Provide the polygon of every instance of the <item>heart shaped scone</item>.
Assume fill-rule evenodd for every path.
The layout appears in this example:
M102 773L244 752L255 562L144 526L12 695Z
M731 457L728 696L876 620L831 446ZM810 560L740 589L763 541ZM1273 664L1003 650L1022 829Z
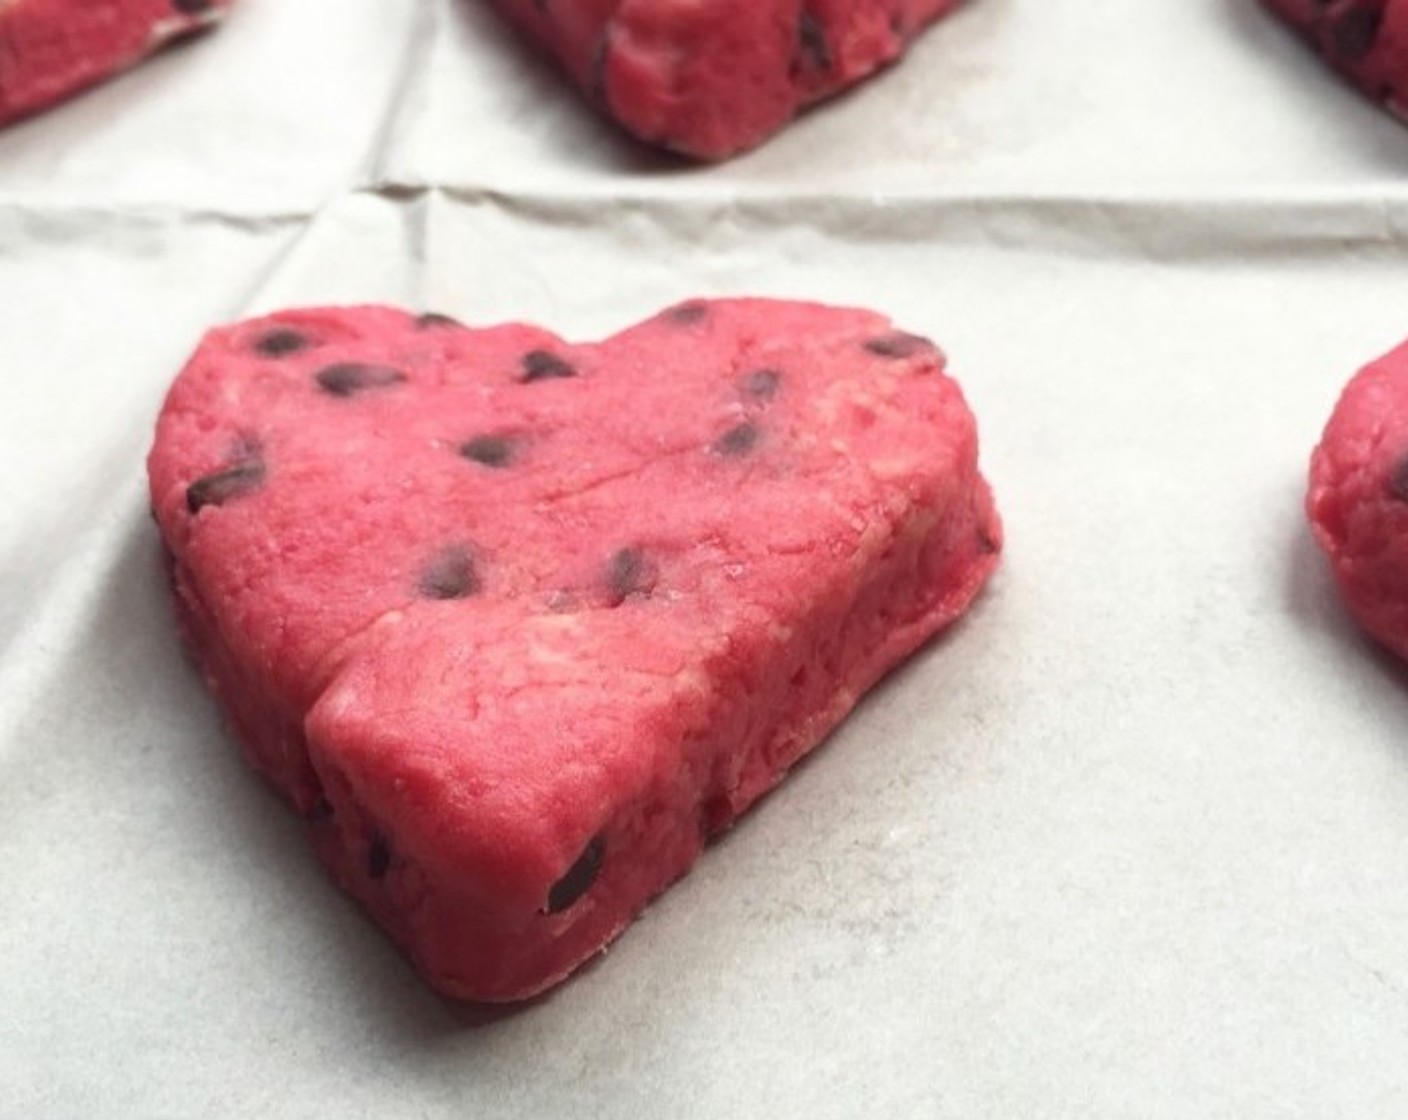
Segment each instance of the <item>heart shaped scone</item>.
M1408 342L1359 371L1344 389L1312 458L1307 510L1314 534L1329 557L1342 598L1365 630L1401 658L1408 659Z
M901 57L917 33L955 7L959 0L551 0L493 0L508 20L557 60L590 100L639 139L700 159L720 159L755 146L784 126L800 109L847 88Z
M334 876L405 946L436 989L457 997L494 1001L526 998L556 983L605 945L721 831L818 743L880 676L964 611L997 563L1001 530L978 466L975 423L937 348L870 312L764 300L683 303L598 345L574 345L530 325L471 330L445 318L375 307L287 312L211 332L169 392L149 461L153 506L167 547L185 636L254 765L298 807Z
M1326 60L1372 98L1402 118L1408 118L1408 0L1262 0L1266 5L1299 31Z
M232 0L0 0L0 125L28 115L128 67L170 41L208 27L221 18Z

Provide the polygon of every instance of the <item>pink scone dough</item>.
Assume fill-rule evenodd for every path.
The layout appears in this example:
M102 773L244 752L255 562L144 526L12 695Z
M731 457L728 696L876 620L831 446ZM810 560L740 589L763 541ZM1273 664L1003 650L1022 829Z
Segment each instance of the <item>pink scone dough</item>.
M556 59L589 98L639 139L700 159L720 159L757 145L777 131L802 108L854 84L900 56L917 33L957 5L956 0L492 0L507 18Z
M1401 117L1408 118L1408 0L1262 0L1294 27L1337 69L1374 100L1379 102Z
M1364 629L1399 656L1408 659L1408 347L1406 343L1359 372L1345 388L1312 459L1307 510L1315 535L1329 556L1342 597Z
M24 117L128 67L170 41L209 26L222 17L232 0L0 0L0 125Z
M978 467L975 423L937 348L869 312L778 301L740 300L681 304L598 345L577 345L525 324L482 329L379 307L293 311L212 331L169 392L149 461L152 494L187 639L254 765L304 813L317 846L338 879L408 951L438 990L474 1000L524 999L556 983L602 948L722 830L825 736L879 677L963 612L997 563L1002 531Z

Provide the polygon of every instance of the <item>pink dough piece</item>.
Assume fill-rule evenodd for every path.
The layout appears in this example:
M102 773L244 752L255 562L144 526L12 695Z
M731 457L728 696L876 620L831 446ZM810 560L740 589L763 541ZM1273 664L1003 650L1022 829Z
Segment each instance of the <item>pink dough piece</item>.
M1399 116L1408 119L1408 0L1262 0L1265 4L1292 25L1337 69L1374 100L1381 103Z
M555 59L596 105L641 140L701 159L720 159L760 144L805 107L858 82L902 55L915 34L957 5L958 0L492 0L506 17Z
M0 0L0 125L38 111L128 67L170 41L210 26L223 16L231 0Z
M683 303L600 344L571 344L534 326L469 329L447 319L380 308L293 311L212 331L169 392L149 461L153 505L168 552L185 636L253 764L297 806L332 873L410 953L434 987L459 998L513 1001L545 990L590 958L696 859L709 836L726 827L828 733L883 674L965 610L997 563L1002 531L978 467L975 423L937 348L869 312L773 300Z
M1408 342L1360 371L1345 388L1312 458L1307 511L1316 537L1329 556L1342 597L1358 621L1372 635L1400 657L1408 659L1408 347Z

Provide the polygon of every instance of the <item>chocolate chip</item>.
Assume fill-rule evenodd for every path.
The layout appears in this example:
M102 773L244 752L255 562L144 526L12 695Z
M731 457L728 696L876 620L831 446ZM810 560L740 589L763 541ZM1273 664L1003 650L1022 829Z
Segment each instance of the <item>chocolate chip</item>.
M871 353L885 358L898 359L908 358L920 353L934 349L933 343L924 337L904 332L897 331L867 340L864 344L864 349Z
M1383 11L1365 7L1354 7L1334 19L1331 28L1331 36L1334 53L1343 60L1353 62L1361 61L1372 49L1377 41L1383 18Z
M546 909L549 914L559 913L569 908L589 890L597 878L604 860L605 850L605 839L598 835L589 842L583 852L564 875L550 888Z
M713 445L714 452L725 457L741 457L752 451L760 439L760 431L752 422L744 422L732 428L717 439Z
M609 593L608 604L613 607L618 606L628 598L648 596L653 589L657 576L655 567L640 548L628 547L616 552L609 561L606 580Z
M348 398L368 390L386 387L406 381L405 373L389 366L351 362L329 365L316 373L315 378L320 388L335 397Z
M418 591L425 598L436 600L456 600L471 597L479 591L480 584L473 558L468 549L461 545L453 545L444 549L422 569L417 582Z
M233 499L244 496L258 489L265 481L265 467L261 461L241 463L222 471L201 478L187 487L186 496L188 511L193 515L206 506L219 506Z
M308 813L307 818L310 823L316 826L322 826L331 822L336 814L334 808L326 796L320 795Z
M515 448L512 440L508 436L490 435L483 435L471 439L462 444L459 450L462 456L488 467L497 469L507 467L514 457Z
M520 379L524 384L547 379L563 379L577 376L577 369L564 359L544 349L536 349L524 355L521 360L522 372Z
M810 11L803 11L799 19L797 35L797 61L800 69L827 72L833 68L833 58L823 24Z
M978 546L981 553L989 555L999 552L999 544L992 532L986 527L980 527L978 534Z
M700 301L689 301L675 306L666 310L663 314L667 320L677 325L685 326L695 324L705 319L708 314L708 306Z
M435 329L465 329L464 324L453 317L444 314L433 312L429 312L419 315L415 320L415 327L420 330Z
M1389 475L1389 490L1392 496L1401 501L1408 502L1408 454L1405 454L1398 462Z
M264 333L254 344L254 350L267 357L282 357L303 350L311 344L310 340L304 333L288 328L277 328Z
M770 400L776 395L781 379L781 374L775 369L765 368L752 371L740 379L739 386L744 395L760 400Z
M212 11L215 6L211 0L171 0L172 8L182 14L193 16L205 15Z
M388 873L392 858L392 852L389 842L383 833L378 831L373 833L370 841L367 857L367 874L374 879L381 879Z

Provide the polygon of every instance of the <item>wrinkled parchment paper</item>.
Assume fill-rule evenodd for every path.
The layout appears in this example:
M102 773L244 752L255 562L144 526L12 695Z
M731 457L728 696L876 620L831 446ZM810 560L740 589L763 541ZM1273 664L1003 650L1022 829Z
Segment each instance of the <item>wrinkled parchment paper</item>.
M0 1117L75 1117L954 1117L1247 1118L1402 1115L1408 1105L1408 676L1374 652L1341 615L1300 513L1307 458L1343 380L1408 332L1408 131L1357 99L1250 0L1083 4L976 0L921 41L905 64L729 165L687 169L621 140L472 0L242 0L225 28L0 137ZM528 318L582 339L604 335L686 295L752 293L872 305L942 342L980 420L984 460L1009 529L1003 569L967 619L884 683L841 730L594 965L545 1001L496 1015L440 1001L318 868L295 819L244 767L176 642L144 491L143 458L164 389L207 325L287 304L394 301L483 323Z

